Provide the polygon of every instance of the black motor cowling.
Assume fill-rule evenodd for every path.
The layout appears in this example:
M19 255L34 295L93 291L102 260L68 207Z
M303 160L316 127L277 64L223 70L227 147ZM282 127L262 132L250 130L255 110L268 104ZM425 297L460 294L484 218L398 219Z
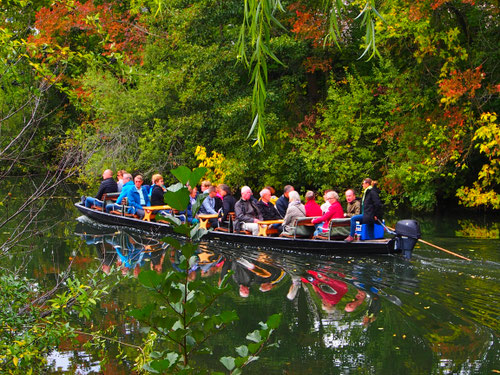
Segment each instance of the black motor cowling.
M396 249L401 249L405 258L410 259L414 247L416 243L421 236L421 233L419 223L415 220L402 220L397 222L395 227L396 237Z

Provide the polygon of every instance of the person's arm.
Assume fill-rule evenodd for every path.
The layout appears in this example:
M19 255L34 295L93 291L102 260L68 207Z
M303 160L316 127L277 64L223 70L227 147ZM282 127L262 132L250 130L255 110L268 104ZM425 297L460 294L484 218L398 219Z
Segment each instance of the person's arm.
M236 203L235 208L236 219L240 222L245 222L250 223L254 222L254 217L250 217L250 216L246 214L246 210L242 201Z
M139 195L136 191L135 195L134 192L131 190L130 189L128 196L127 194L128 204L130 206L136 207L134 208L138 209L142 209L142 207L140 204L140 199L138 202L137 198Z
M222 201L222 221L227 221L228 219L228 215L230 211L230 204L229 199L227 199Z
M149 186L147 187L142 187L142 191L144 196L145 204L146 208L148 206L151 206L151 204L148 193L149 187ZM163 196L162 199L163 201Z
M325 214L312 220L311 222L314 224L320 223L326 221L327 219L328 214L330 210L328 210Z
M123 190L122 188L122 191L118 197L116 202L117 204L121 204L122 201L125 196L126 196L127 190Z
M373 188L372 190L372 194L374 209L374 220L377 221L379 215L380 217L381 215L382 203L377 192Z
M96 199L101 200L102 200L102 197L105 191L105 181L101 182L99 189L95 197Z
M204 211L205 213L210 214L217 214L217 213L212 207L210 204L210 197L207 197L203 202L202 207L203 205Z

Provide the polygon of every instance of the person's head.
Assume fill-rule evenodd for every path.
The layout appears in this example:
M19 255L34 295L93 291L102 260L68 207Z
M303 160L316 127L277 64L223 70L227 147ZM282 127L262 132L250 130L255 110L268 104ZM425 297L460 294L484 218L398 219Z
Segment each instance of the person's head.
M133 176L129 173L124 173L123 178L123 183L126 184L126 183L131 181L133 180Z
M310 201L315 199L315 195L313 191L307 191L305 195L305 197L306 201Z
M218 188L219 192L221 195L223 197L227 195L231 195L231 191L228 185L224 184L219 184L217 188Z
M244 285L240 285L239 288L239 293L242 298L246 298L248 297L250 292L249 287Z
M348 189L345 193L346 201L349 203L353 202L356 198L356 196L354 190L350 189Z
M161 174L154 174L152 177L152 181L154 185L157 185L162 186L164 184L164 180Z
M365 178L362 183L363 189L365 189L372 185L372 180L369 178Z
M338 194L334 191L331 191L327 193L325 197L328 202L332 204L333 203L339 200L339 198Z
M203 182L202 180L201 187L201 191L204 192L211 186L211 182L208 180L204 180Z
M113 173L111 169L106 169L103 173L102 178L105 179L111 178L113 177Z
M354 301L347 303L344 310L347 312L352 312L354 311L362 304L366 297L366 292L359 290L356 296Z
M291 185L286 185L284 188L284 196L288 198L289 198L289 193L292 191L294 191L294 187Z
M329 192L334 191L330 189L328 189L324 191L323 193L323 197L326 203L326 200L327 202L326 196Z
M196 186L194 187L192 187L190 191L190 196L194 198L195 196L196 198L197 192L198 191Z
M269 189L265 188L260 191L260 195L263 202L268 203L270 201L271 197L271 191Z
M142 186L143 182L143 177L141 175L137 175L137 177L136 175L134 179L134 183L136 187L136 188L140 188Z
M241 189L241 198L244 200L250 200L250 199L252 195L252 190L247 186L243 186Z
M273 284L271 283L262 283L259 288L260 291L262 292L266 292L270 291L273 287Z
M274 187L270 186L265 186L265 189L268 189L270 191L271 195L274 195L275 193L275 191Z
M301 202L300 196L298 192L293 190L289 192L289 201L292 202Z
M125 173L128 173L124 170L118 170L117 173L117 178L118 180L122 180Z
M208 193L209 197L214 198L217 194L215 186L211 186L205 191Z

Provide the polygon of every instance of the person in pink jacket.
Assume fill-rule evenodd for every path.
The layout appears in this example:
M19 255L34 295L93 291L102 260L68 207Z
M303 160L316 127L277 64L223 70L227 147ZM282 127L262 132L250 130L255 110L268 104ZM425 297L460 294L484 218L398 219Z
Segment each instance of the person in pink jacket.
M320 217L313 219L312 222L314 224L323 223L323 225L318 227L317 228L314 234L315 236L322 233L328 232L329 224L330 220L338 218L344 218L344 213L342 207L340 203L338 194L334 191L330 191L325 195L326 200L330 203L330 207L326 213Z

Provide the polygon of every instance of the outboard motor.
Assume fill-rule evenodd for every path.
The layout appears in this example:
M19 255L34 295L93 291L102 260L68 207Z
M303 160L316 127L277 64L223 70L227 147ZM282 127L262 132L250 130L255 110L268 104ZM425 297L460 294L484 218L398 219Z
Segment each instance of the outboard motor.
M416 243L421 236L421 233L419 223L415 220L402 220L397 222L395 228L396 236L396 240L395 249L401 249L403 253L404 259L410 259L412 254L413 249Z

